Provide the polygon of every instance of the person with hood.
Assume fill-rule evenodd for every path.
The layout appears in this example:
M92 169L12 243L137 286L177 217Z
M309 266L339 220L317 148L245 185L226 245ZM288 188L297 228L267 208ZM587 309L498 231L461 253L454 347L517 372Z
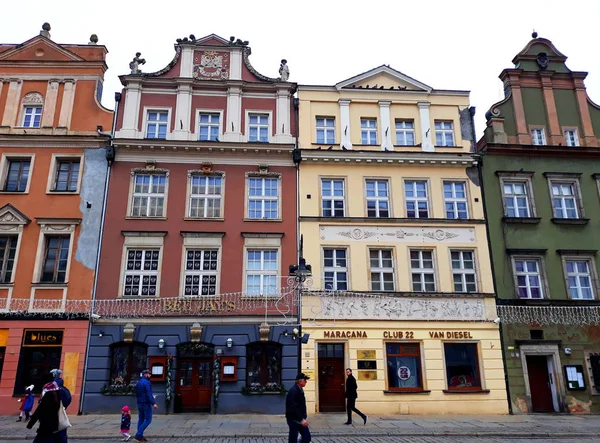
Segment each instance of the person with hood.
M58 385L52 380L45 384L42 392L42 396L38 405L26 427L31 430L39 420L39 425L36 436L33 443L55 443L58 429L59 429L59 409L61 405Z
M34 402L34 397L35 397L33 393L34 385L31 385L27 387L26 386L25 397L22 399L17 400L21 403L20 413L17 422L21 422L24 417L26 422L30 420L30 413L33 408Z

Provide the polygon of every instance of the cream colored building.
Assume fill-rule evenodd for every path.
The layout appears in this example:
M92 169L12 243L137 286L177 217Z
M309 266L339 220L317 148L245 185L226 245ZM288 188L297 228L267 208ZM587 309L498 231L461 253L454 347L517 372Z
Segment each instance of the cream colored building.
M473 131L469 92L434 89L385 65L330 86L299 86L299 137L302 154L299 187L300 231L304 239L304 256L313 269L310 291L303 298L303 331L311 336L302 351L302 372L314 375L306 389L309 412L344 411L344 368L352 368L360 386L357 407L366 413L432 414L455 413L507 413L506 391L488 248L476 163L472 153Z

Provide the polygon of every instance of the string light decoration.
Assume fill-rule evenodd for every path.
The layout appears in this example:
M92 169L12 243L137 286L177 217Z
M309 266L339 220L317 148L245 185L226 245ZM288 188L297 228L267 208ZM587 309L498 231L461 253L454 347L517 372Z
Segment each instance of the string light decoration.
M498 317L502 323L509 324L520 324L544 326L553 325L574 325L579 326L596 325L600 324L600 307L594 306L583 306L579 307L563 306L508 306L497 306Z

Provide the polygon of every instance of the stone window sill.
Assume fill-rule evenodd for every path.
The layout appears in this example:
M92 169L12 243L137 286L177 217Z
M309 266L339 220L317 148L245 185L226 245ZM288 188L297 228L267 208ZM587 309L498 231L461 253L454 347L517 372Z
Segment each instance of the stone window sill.
M243 221L246 222L281 222L284 220L280 218L275 219L261 218L244 218Z
M575 225L587 225L590 219L588 218L552 218L551 221L556 224Z
M405 391L397 391L391 390L393 391L388 390L384 390L383 393L386 394L398 394L403 395L422 394L429 394L432 392L429 390L425 390Z
M489 394L491 390L485 389L481 389L479 390L443 390L442 392L446 394Z
M525 224L537 224L541 221L541 217L503 217L503 221L506 223Z
M153 220L166 221L167 219L167 217L146 217L130 216L126 216L125 219L128 220Z

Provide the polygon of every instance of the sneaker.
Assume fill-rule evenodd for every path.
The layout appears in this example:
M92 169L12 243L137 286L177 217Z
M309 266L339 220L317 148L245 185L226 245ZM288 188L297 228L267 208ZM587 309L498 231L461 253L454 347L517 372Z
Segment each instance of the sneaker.
M138 442L139 442L143 443L145 440L146 439L142 438L136 436L136 437L133 438Z
M366 425L368 417L368 416L365 415L363 421L364 419L364 425Z

